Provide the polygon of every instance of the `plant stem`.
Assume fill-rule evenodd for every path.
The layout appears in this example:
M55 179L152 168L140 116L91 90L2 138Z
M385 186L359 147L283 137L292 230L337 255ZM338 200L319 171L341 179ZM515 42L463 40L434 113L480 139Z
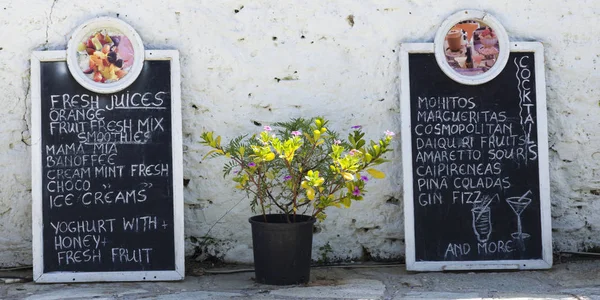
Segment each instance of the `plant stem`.
M294 219L294 222L296 217L297 203L297 198L298 194L297 189L295 185L294 186L293 184L294 188L292 196L292 207ZM289 174L294 174L293 169L289 162L285 159L284 160ZM293 176L290 180L294 180ZM287 212L286 215L287 217Z
M271 194L269 190L268 189L266 190L267 194L273 203L281 210L286 214L288 214L288 210L286 209L278 203L275 199Z

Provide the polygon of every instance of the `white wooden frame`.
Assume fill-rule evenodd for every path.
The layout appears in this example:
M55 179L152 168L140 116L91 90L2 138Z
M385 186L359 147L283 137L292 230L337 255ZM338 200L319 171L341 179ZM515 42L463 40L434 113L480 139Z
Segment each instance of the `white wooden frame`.
M509 38L504 28L500 22L496 20L493 16L482 11L474 10L464 10L456 13L447 18L442 24L438 30L434 39L435 49L435 56L438 64L442 70L447 76L456 81L463 84L472 85L482 84L491 80L497 76L504 68L507 62L510 53ZM462 75L457 72L448 64L445 53L444 44L445 37L449 30L456 24L462 21L468 20L476 20L484 23L493 29L497 36L499 45L499 54L495 64L487 72L477 75L472 76Z
M407 270L418 271L474 270L491 269L546 269L552 267L552 245L550 201L547 119L543 45L538 42L512 42L510 46L510 52L534 52L536 79L536 102L539 172L539 181L542 245L542 258L533 260L505 260L483 261L416 261L415 244L413 177L412 172L413 166L412 161L411 116L409 65L409 53L434 53L434 43L412 43L402 44L400 53L401 65L401 80L402 141L404 200L406 253L406 264Z
M81 85L87 89L95 92L104 94L117 92L126 88L134 82L141 72L144 61L144 48L142 40L138 33L128 24L119 19L110 17L99 17L87 21L75 29L68 43L66 53L66 58L69 70L76 81ZM128 37L133 47L135 57L133 64L127 74L123 79L110 83L101 83L95 82L86 76L79 67L77 49L79 44L92 33L103 29L116 29Z
M179 54L178 50L145 50L145 60L165 60L170 61L171 69L171 119L172 137L173 191L175 270L159 271L94 272L53 272L45 273L43 267L44 256L43 249L42 188L41 109L41 97L40 66L42 62L66 61L66 51L34 51L31 58L31 96L32 160L32 197L33 267L33 278L35 282L42 283L71 282L141 281L153 281L182 280L185 274L184 265L184 229L183 206L182 141L180 71Z

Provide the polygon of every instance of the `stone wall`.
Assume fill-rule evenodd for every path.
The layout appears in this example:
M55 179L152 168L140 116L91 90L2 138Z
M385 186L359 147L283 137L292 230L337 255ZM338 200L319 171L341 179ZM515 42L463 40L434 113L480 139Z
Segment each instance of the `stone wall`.
M179 49L181 56L184 151L186 255L204 259L215 258L233 262L252 262L248 219L251 214L244 194L232 191L233 183L222 179L220 161L200 161L206 149L199 145L199 133L204 130L216 130L227 139L289 117L324 115L333 121L333 130L342 130L360 123L369 136L380 136L385 129L400 132L400 76L399 50L401 42L431 42L439 25L448 16L461 9L480 9L492 14L504 25L512 41L541 41L545 47L554 249L558 251L580 251L600 246L600 139L599 127L600 47L600 4L592 0L568 1L556 0L509 1L342 0L320 1L303 0L291 1L244 0L202 1L168 0L91 1L39 0L24 1L0 0L0 114L0 245L0 266L31 264L30 102L29 58L33 50L64 50L71 32L81 23L96 16L119 17L139 31L147 49ZM390 157L394 161L383 169L389 177L371 184L367 198L350 209L328 210L328 220L318 225L319 231L315 236L313 259L320 260L399 259L404 255L404 234L400 143L398 138Z

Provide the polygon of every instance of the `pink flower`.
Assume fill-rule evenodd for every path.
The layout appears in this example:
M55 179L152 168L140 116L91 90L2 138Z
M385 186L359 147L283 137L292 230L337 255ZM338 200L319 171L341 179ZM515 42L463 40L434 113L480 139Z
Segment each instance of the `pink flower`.
M353 149L349 151L349 155L353 156L357 153L359 153L359 151L355 149Z
M262 128L266 131L272 131L272 128L269 126L265 126Z
M361 192L359 188L358 187L354 187L354 191L353 189L352 194L355 196L360 196Z
M367 182L369 180L367 176L363 175L361 175L360 179L365 182Z
M292 131L291 133L292 135L297 136L301 135L301 132L299 131Z
M390 137L395 136L395 133L391 131L387 130L384 132L387 137Z
M286 175L283 179L285 181L287 181L291 179L291 176L290 175Z
M363 127L360 125L354 125L356 126L352 126L351 129L360 129Z
M248 163L248 167L250 167L251 168L256 166L257 165L253 162L249 162L251 163Z
M341 143L341 141L339 140L334 140L334 144L336 145L340 145Z

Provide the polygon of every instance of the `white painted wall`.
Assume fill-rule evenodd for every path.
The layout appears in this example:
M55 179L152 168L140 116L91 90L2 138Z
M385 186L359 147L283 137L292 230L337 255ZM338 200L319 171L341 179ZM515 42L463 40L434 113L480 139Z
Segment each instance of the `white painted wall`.
M204 250L202 257L215 256L231 262L251 262L248 204L243 194L234 192L231 183L222 179L220 161L199 162L206 149L197 144L201 130L215 130L229 138L251 130L258 130L253 121L267 124L290 117L324 115L334 122L333 129L339 130L361 123L369 135L378 136L386 129L399 132L399 45L403 42L431 42L439 25L448 16L460 9L480 9L493 14L505 27L512 40L535 40L544 42L548 100L554 250L582 250L600 246L600 139L599 127L600 57L600 2L592 0L565 1L559 0L508 1L345 0L317 1L246 0L202 1L132 0L128 1L0 0L0 145L0 267L31 263L31 208L29 110L29 57L33 50L64 49L73 29L90 18L98 16L118 16L139 31L147 49L177 49L181 52L184 149L184 177L190 180L185 190L186 254L193 255L197 245ZM402 257L404 252L400 144L396 141L392 164L385 168L388 178L372 184L367 199L349 209L328 211L329 216L314 239L314 259L319 259L324 252L318 249L329 243L329 258L355 260L367 255L381 260ZM348 20L349 14L354 16L353 27ZM293 80L274 80L290 76Z

